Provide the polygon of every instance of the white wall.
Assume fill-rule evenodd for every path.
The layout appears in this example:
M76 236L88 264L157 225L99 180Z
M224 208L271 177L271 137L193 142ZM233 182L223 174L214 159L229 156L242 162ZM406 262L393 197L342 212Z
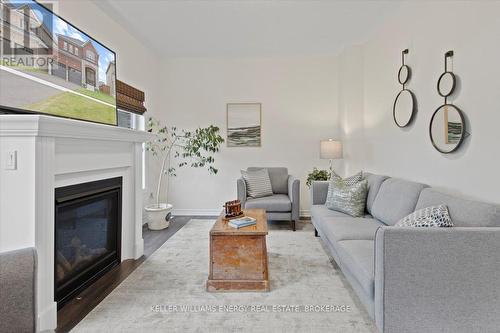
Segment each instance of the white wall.
M500 84L500 67L497 62L500 57L500 2L423 2L404 3L400 9L361 49L362 57L345 58L350 68L363 68L364 73L361 81L357 75L352 79L343 75L341 82L342 94L340 100L352 98L359 82L363 83L363 110L357 107L342 110L348 113L348 120L344 125L346 131L359 126L362 113L364 144L348 152L355 158L347 160L350 169L363 168L370 171L427 183L447 191L456 191L466 196L500 203L500 193L495 175L500 168L500 159L498 153L500 110L498 95ZM468 131L472 134L456 154L442 155L432 147L428 134L428 125L433 112L444 100L436 93L436 82L443 69L443 54L450 49L455 51L452 67L461 84L452 101L464 111L470 123ZM392 104L400 88L397 79L397 71L400 65L401 52L405 47L410 49L406 63L412 68L413 77L408 86L416 95L418 103L418 114L412 126L406 129L397 128L392 119Z
M309 195L305 182L307 173L316 165L327 169L328 161L319 159L319 140L332 137L337 138L340 134L338 127L337 96L337 64L334 57L298 57L288 58L179 58L165 61L162 91L163 106L161 110L154 110L148 114L160 119L167 124L189 129L212 124L220 127L222 136L226 138L226 102L262 102L262 148L224 147L215 157L219 174L211 177L206 170L184 168L180 170L176 178L171 178L169 194L169 200L180 214L219 214L224 202L236 198L236 179L240 177L240 170L250 166L284 166L289 168L289 173L301 178L301 207L304 215L309 208ZM149 171L156 171L154 167Z
M355 173L363 168L365 139L364 134L364 75L363 52L362 46L353 46L343 51L338 57L338 105L344 161L348 161L348 163L344 163L342 171L344 175L350 175Z

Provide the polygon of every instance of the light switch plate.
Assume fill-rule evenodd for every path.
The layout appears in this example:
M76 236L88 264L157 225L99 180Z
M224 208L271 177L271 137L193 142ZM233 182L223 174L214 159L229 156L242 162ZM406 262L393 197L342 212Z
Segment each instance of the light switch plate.
M17 168L17 151L13 150L15 151L10 151L7 153L5 169L8 170L16 170Z

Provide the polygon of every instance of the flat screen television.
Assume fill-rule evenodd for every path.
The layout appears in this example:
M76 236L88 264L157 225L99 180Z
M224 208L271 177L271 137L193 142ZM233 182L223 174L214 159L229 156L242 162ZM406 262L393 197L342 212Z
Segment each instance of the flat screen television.
M54 13L48 5L31 0L0 0L0 113L40 113L113 125L117 124L116 91L116 54L111 50Z

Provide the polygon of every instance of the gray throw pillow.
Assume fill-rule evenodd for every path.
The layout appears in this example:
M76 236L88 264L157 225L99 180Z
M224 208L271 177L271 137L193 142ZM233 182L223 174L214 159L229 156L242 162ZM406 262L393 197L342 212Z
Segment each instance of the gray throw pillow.
M364 179L362 171L359 172L352 176L345 178L343 178L336 173L332 169L331 174L331 181L342 181L346 184L349 185L353 185L358 182L362 181Z
M397 227L452 227L453 225L446 205L440 205L438 206L432 206L428 207L418 210L411 214L405 217L398 221L395 225Z
M273 193L270 179L269 174L267 169L261 169L259 170L249 171L241 170L242 176L246 184L247 196L254 198L269 196L273 195Z
M329 197L325 204L327 208L345 213L354 217L361 217L365 215L366 201L368 190L368 184L367 180L363 180L350 185L342 181L338 181L331 186L331 194L329 189Z
M340 182L341 183L348 186L353 185L363 180L363 176L361 171L352 176L345 178L344 179L332 170L328 189L326 202L332 201L333 195L333 191L335 190L336 184Z

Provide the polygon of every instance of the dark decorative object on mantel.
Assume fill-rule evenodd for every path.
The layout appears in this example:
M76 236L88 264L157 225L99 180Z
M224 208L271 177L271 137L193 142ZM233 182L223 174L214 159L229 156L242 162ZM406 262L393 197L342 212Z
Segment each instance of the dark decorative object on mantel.
M128 111L134 113L140 114L141 115L147 111L144 105L145 97L144 92L129 85L119 80L116 80L117 107L122 110Z
M398 127L402 128L407 126L413 121L414 115L416 111L415 102L415 96L410 90L406 89L406 83L410 80L411 74L411 68L405 64L405 56L410 51L406 49L402 51L402 65L398 72L398 81L402 86L402 90L398 94L394 102L393 107L393 117L394 121Z
M438 94L444 98L444 104L439 107L433 114L429 126L429 133L431 141L436 150L445 154L451 153L457 150L469 134L466 130L466 124L463 112L456 106L448 102L448 97L454 93L456 86L456 77L454 73L448 70L448 62L454 55L454 51L447 51L444 57L444 65L445 71L439 78L437 85Z

